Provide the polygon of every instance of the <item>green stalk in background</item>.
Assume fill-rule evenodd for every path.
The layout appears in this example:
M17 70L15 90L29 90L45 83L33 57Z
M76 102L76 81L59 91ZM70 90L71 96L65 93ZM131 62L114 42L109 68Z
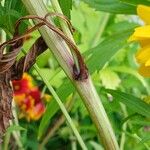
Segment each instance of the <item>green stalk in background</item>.
M87 149L80 135L73 122L72 121L72 120L67 112L66 108L65 107L61 101L57 94L53 88L49 83L47 79L46 79L44 75L40 70L40 69L37 65L36 63L33 67L34 67L34 68L42 79L45 84L50 92L51 92L53 96L57 102L63 113L66 118L66 120L67 120L75 135L79 143L83 150L87 150ZM42 150L45 143L44 144L40 146L39 150Z
M68 52L68 47L62 39L56 34L52 31L46 27L42 27L41 29L40 27L40 32L48 46L51 50L59 63L76 88L76 89L80 95L95 125L104 147L107 150L118 150L118 144L116 140L115 136L108 118L103 106L93 84L90 75L86 80L82 81L78 81L73 79L72 63L70 62L74 62L73 58L69 51ZM42 0L22 0L22 1L26 7L30 14L35 15L42 16L44 17L48 12ZM58 4L56 0L54 1Z

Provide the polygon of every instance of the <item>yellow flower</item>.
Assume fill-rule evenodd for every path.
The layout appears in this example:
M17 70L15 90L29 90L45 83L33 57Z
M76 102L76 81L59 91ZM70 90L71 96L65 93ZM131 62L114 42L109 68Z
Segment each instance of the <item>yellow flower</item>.
M136 57L137 61L140 65L139 72L140 74L146 77L149 77L150 75L150 7L142 5L138 5L137 9L137 13L140 18L144 21L145 25L141 27L137 27L132 35L129 39L129 41L137 41L139 42L141 47L139 51L137 52Z

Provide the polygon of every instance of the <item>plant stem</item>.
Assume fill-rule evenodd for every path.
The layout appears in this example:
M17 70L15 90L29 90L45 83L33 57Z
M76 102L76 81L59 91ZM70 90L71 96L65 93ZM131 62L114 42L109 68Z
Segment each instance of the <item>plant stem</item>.
M18 126L19 126L18 115L17 117L16 106L13 98L12 105L12 111L14 118L13 123ZM18 134L19 138L21 136L20 131L13 131L17 133L15 134Z
M74 40L70 31L67 24L66 25L66 21L65 23L62 19L59 19L60 24L62 28L62 29L67 36L74 42ZM56 12L62 14L63 14L58 2L58 0L51 0L51 2L52 6L55 11Z
M128 136L133 138L139 141L140 143L142 140L143 139L136 134L132 134L128 132L126 132L126 136L127 134ZM142 142L144 146L147 150L150 150L150 148L148 144L143 142Z
M127 135L132 137L140 141L142 141L142 139L136 134L128 134L126 130L127 126L127 123L129 128L131 128L131 125L129 123L126 122L124 123L122 128L123 132L121 136L120 145L120 150L124 150L125 141L125 137L126 133ZM127 117L128 115L126 108L126 106L124 104L120 103L122 111L124 115L124 117ZM148 144L144 143L143 144L147 150L150 150L150 148Z
M36 63L34 66L34 68L40 76L41 77L43 81L46 85L49 90L50 91L57 102L61 110L66 118L66 119L68 122L73 131L77 138L79 143L83 150L87 150L86 146L83 141L80 135L73 122L72 121L72 120L67 111L65 107L61 101L57 94L53 88L49 83L49 82L45 77L45 76L41 71L39 67L38 67Z
M125 122L122 127L122 131L120 143L120 150L124 150L125 140L126 135L125 134L127 127L127 122ZM121 108L125 118L126 116L127 118L128 113L127 115L126 106L124 104L120 103Z
M64 33L75 43L71 33L66 22L65 22L61 19L59 19L60 24ZM62 14L63 14L63 13L60 7L58 0L51 0L51 5L52 3L53 8L55 11L56 12ZM76 56L77 55L73 52L75 51L71 51L71 52L73 56L74 61L78 70L79 70L79 66Z
M100 37L101 37L106 26L109 20L110 16L110 14L108 13L102 13L102 14L101 18L99 22L98 31L97 30L93 38L89 44L89 48L91 48L95 47L98 43L100 39Z
M136 134L133 134L133 137L140 141L141 143L142 139ZM150 148L148 144L147 143L143 143L143 144L147 150L150 150Z
M74 80L73 75L73 68L74 61L71 55L68 51L68 47L64 41L56 34L48 28L44 26L45 27L40 28L40 32L42 35L49 48L50 48L60 65L63 69L72 82L76 88L82 99L87 109L88 110L92 120L96 127L99 135L101 138L103 145L106 150L118 150L119 148L118 144L116 140L115 136L108 118L103 106L97 93L90 77L90 74L89 76L86 80L82 81L80 81ZM44 17L48 12L42 0L22 0L30 14L32 14ZM62 107L64 107L63 104Z
M8 150L8 148L10 137L10 133L6 133L4 140L4 146L3 150Z
M70 137L71 145L71 150L77 150L76 139L71 133Z
M13 131L12 134L20 150L24 150L23 146L21 142L20 137L17 132ZM12 121L10 121L10 125L13 125Z

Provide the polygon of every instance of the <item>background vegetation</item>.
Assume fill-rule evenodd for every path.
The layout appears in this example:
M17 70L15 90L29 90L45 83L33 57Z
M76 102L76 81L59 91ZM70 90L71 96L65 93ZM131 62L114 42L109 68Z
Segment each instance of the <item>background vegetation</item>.
M101 99L108 116L115 132L117 140L122 150L141 150L150 149L150 93L150 82L149 78L143 78L137 71L138 66L135 59L135 54L139 46L137 43L130 43L126 41L133 32L135 27L142 25L142 21L136 16L136 8L138 4L150 5L149 0L134 0L131 2L127 0L100 0L59 0L59 3L65 15L70 19L72 24L75 29L73 36L85 60L97 91ZM50 149L54 150L61 149L73 149L71 150L81 149L72 131L66 122L64 117L52 95L48 102L43 101L46 107L46 110L42 117L38 120L28 120L24 118L19 119L19 125L14 121L5 134L4 143L0 146L4 149L29 149L36 150L43 141L48 133L52 132L44 145L44 149ZM56 91L66 107L71 117L86 145L88 149L95 150L104 149L98 136L97 132L81 99L52 54L48 49L37 59L36 64L38 65L48 81ZM28 14L22 2L18 0L1 0L0 11L0 38L1 42L12 37L14 30L14 24L17 19ZM51 94L33 67L29 73L34 79L34 84L39 87L40 91L49 95ZM23 47L25 51L29 50L35 39L41 35L37 32L34 32L27 40ZM46 0L45 3L49 11L54 11L52 6L49 0ZM25 27L33 25L32 20L30 23L24 22L20 31L23 32ZM57 17L53 20L57 26L60 26ZM15 110L19 116L20 111L17 104ZM19 58L24 54L20 53ZM18 136L15 138L16 132ZM54 132L51 131L55 128Z

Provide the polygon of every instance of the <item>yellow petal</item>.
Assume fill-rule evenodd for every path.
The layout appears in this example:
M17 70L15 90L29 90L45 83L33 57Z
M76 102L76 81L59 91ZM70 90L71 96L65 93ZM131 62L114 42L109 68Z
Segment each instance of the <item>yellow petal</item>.
M140 65L139 72L140 74L145 77L150 77L150 66L147 67L143 65L141 67Z
M139 41L139 42L141 46L141 47L145 47L150 46L150 38L141 38Z
M144 26L136 28L134 34L133 32L133 36L139 39L142 38L150 38L150 25L146 25L148 26Z
M134 41L138 41L138 38L133 35L131 35L128 40L128 42Z
M147 24L150 24L150 7L142 5L138 5L137 9L137 13L140 18Z
M150 38L140 38L139 36L139 38L133 35L131 35L128 40L128 42L137 41L139 42L141 47L144 47L150 45Z
M150 58L150 46L143 48L138 51L136 55L137 62L141 64L146 64L147 62Z
M150 57L149 59L145 64L145 66L150 66Z

